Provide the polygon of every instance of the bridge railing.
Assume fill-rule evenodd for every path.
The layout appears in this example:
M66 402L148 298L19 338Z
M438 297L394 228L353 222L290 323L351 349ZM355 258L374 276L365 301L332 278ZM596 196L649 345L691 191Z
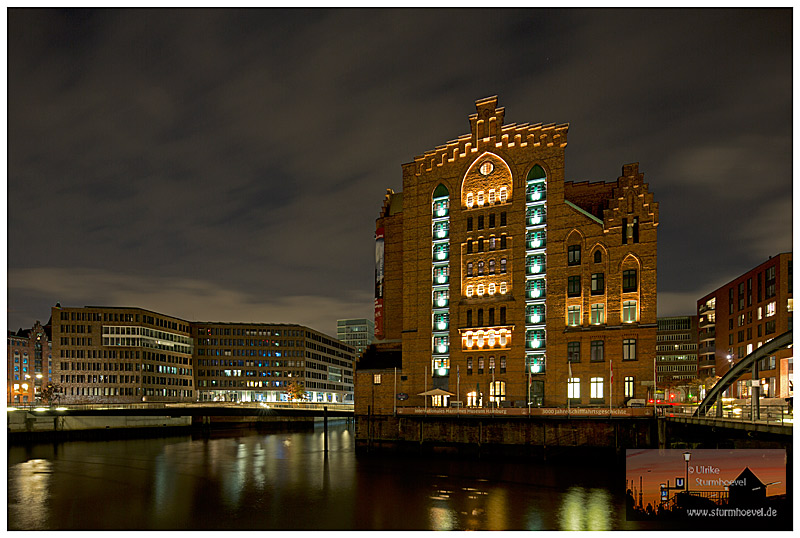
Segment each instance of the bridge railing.
M758 413L754 414L751 404L744 405L723 405L722 415L718 417L716 407L712 406L705 414L697 418L721 419L749 422L788 425L793 424L793 411L791 406L785 405L761 405ZM679 406L658 406L658 416L692 416L697 409L698 405L683 405Z

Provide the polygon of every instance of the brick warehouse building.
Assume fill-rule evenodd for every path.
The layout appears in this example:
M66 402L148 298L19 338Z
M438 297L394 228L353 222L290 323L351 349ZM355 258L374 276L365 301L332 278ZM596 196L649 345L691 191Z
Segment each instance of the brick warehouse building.
M44 387L51 381L52 369L52 354L51 327L49 323L44 326L37 320L31 329L19 329L16 333L8 331L7 340L8 346L7 391L7 403L31 403L35 401Z
M370 359L357 371L356 412L366 412L363 398L405 406L444 406L456 400L470 407L528 405L557 406L579 406L620 406L629 398L646 398L653 379L656 338L656 259L658 208L636 164L624 165L622 176L613 182L564 182L564 159L568 125L503 125L504 111L493 97L476 101L477 113L469 117L471 132L403 164L403 193L388 192L376 225L376 351L402 350L399 361ZM419 394L437 387L452 394L425 398ZM374 404L374 412L386 411L387 404Z

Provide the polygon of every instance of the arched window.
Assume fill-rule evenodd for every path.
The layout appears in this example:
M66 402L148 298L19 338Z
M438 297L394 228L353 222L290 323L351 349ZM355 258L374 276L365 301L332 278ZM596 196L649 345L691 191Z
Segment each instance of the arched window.
M602 253L599 249L594 252L594 263L601 263L602 261Z
M495 274L495 272L496 266L494 258L489 261L489 274L491 275Z
M468 262L467 265L467 277L472 277L473 275L473 262Z
M478 262L478 276L482 276L484 273L484 260L483 262L482 260Z
M504 275L507 271L507 259L503 257L500 261L500 273Z
M546 178L546 174L541 166L537 164L538 165L534 165L528 174L527 179L530 180L538 179L542 179Z

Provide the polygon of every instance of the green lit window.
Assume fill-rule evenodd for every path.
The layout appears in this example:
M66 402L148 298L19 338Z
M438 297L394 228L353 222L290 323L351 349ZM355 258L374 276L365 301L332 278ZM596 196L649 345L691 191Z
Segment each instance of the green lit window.
M628 301L623 301L622 314L622 321L626 323L631 323L637 321L637 301L630 300Z
M577 326L581 324L581 310L580 306L569 306L567 309L567 324L570 326Z
M604 304L600 303L601 304L591 304L591 318L590 323L596 325L605 323Z

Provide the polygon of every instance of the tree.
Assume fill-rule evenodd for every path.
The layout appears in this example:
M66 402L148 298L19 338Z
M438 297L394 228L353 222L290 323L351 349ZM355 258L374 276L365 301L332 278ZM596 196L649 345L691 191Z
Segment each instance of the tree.
M298 383L293 381L288 385L287 390L288 395L291 401L296 401L298 400L303 401L307 400L307 396L303 386Z
M56 383L50 380L42 389L39 394L42 401L48 404L52 403L52 401L60 397L61 391L61 387Z

